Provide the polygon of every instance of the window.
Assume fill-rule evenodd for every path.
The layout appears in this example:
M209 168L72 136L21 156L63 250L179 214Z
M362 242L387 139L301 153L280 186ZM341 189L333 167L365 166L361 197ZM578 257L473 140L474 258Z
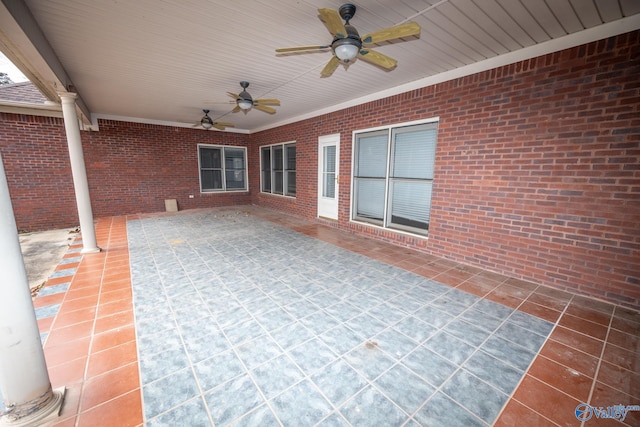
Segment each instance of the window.
M267 193L278 194L288 196L295 197L296 193L296 147L295 143L285 143L261 147L261 191Z
M354 150L352 217L354 220L368 222L382 227L396 229L426 235L429 228L429 224L437 132L437 123L395 127L356 134Z
M199 155L200 183L202 192L231 191L247 191L246 160L246 149L242 147L214 146L205 145L198 145Z

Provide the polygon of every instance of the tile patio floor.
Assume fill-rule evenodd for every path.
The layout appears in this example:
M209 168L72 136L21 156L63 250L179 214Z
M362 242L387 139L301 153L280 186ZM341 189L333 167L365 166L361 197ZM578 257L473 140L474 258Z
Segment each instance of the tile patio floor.
M597 407L640 404L640 315L633 311L356 236L253 206L98 220L96 230L102 253L79 256L80 241L75 243L34 301L52 384L69 388L58 426L217 425L302 425L563 426L640 425L640 412L630 411L623 422L593 418L580 424L574 412L581 402Z

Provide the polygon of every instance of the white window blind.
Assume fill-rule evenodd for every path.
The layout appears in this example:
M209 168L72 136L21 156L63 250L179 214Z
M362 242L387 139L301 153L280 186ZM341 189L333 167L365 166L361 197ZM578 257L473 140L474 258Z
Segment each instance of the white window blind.
M358 150L357 155L357 166L356 174L358 177L373 178L385 178L387 166L388 138L386 131L384 134L380 134L369 136L365 136L358 138L357 145Z
M385 130L365 133L356 136L355 141L354 171L353 219L370 222L389 228L394 228L427 235L430 220L431 200L434 173L437 136L437 122L428 124L389 128Z
M380 223L384 220L384 209L386 186L386 178L388 166L387 158L388 150L388 134L387 131L361 135L356 139L356 160L354 181L356 194L355 203L355 215L362 220Z
M399 226L427 230L430 218L431 192L435 158L435 148L437 132L432 126L403 128L392 131L392 160L390 170L390 189L391 201L389 205L390 214L387 222Z
M323 151L324 161L323 182L323 186L322 193L323 197L334 198L335 196L335 178L336 180L335 171L336 149L334 145L330 146L324 147Z
M435 146L437 133L435 129L430 129L411 131L405 129L393 133L392 151L393 155L392 169L391 176L395 178L433 179L433 175L435 159Z

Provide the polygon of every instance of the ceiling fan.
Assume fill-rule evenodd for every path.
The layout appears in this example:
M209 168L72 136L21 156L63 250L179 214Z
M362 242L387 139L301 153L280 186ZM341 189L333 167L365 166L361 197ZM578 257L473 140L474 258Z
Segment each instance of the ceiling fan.
M229 122L221 122L213 121L208 114L211 111L207 109L203 109L204 115L201 120L193 125L194 128L200 126L205 129L208 130L214 127L219 130L223 130L227 127L234 127L234 124Z
M243 91L238 94L227 92L227 94L235 100L236 106L232 111L233 114L242 110L245 114L252 108L271 114L275 114L276 110L268 105L280 106L280 101L276 99L253 99L246 89L249 85L249 82L241 81L240 84L243 89Z
M334 55L321 72L322 77L329 77L341 63L346 65L358 58L379 66L387 70L392 70L397 66L397 60L372 50L369 46L385 41L413 36L419 36L421 28L416 22L409 22L396 26L374 32L360 37L356 29L349 23L356 11L356 6L352 4L343 4L338 11L331 9L318 9L320 18L334 38L330 45L316 45L275 49L277 53L297 52L306 53L305 51L327 50L331 49ZM341 18L346 21L343 25Z

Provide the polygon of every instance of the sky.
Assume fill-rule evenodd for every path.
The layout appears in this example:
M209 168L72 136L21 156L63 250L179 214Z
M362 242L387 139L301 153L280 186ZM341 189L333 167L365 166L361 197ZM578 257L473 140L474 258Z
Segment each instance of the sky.
M9 76L14 83L23 82L28 80L16 66L0 52L0 72L3 72L9 75Z

